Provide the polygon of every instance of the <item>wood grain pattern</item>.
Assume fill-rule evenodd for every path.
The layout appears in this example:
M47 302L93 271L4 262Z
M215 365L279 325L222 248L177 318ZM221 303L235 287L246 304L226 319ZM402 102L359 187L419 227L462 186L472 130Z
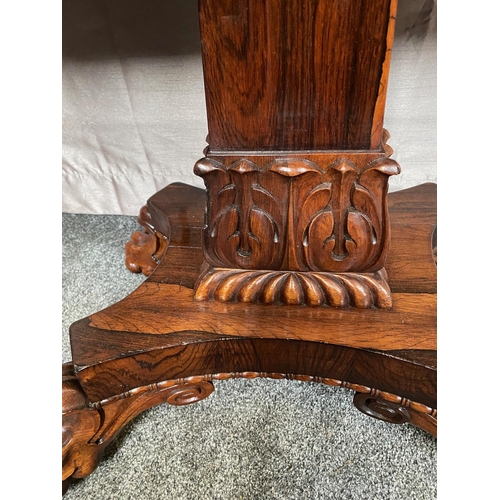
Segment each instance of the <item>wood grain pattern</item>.
M352 1L306 0L201 0L200 5L200 21L210 147L211 152L230 150L266 150L271 151L357 149L381 149L383 109L385 101L396 0L356 0Z
M437 272L435 260L429 250L433 245L437 221L436 206L436 185L429 183L389 194L387 200L391 230L391 239L385 267L387 271L389 284L393 293L424 293L435 294L437 290ZM161 283L177 283L192 289L200 274L204 259L202 250L202 232L205 225L205 191L182 183L174 183L155 194L147 203L155 225L164 234L170 235L168 257L178 264L174 266L161 266L149 277L149 281ZM190 200L189 207L184 206L186 200Z
M139 216L146 233L137 233L126 247L129 269L151 275L138 289L118 303L73 324L70 329L73 363L63 366L63 481L87 475L96 467L103 449L132 418L151 406L165 402L178 405L200 401L213 391L212 381L238 377L288 378L349 388L355 391L354 405L365 414L393 423L412 423L435 435L437 420L436 305L436 188L430 184L388 196L388 177L399 173L399 165L390 158L389 134L382 127L397 0L200 0L199 6L209 134L205 156L194 169L206 182L208 201L204 191L176 183L153 195Z
M436 436L436 410L423 404L383 391L362 385L341 380L300 374L253 372L249 371L241 372L219 373L211 375L195 376L173 380L162 381L136 388L93 403L88 400L74 374L74 367L70 362L63 366L63 445L62 449L63 465L62 471L63 487L63 495L72 478L83 478L89 475L97 466L105 449L132 419L142 412L158 404L167 403L179 406L195 403L209 396L213 391L213 381L234 378L254 379L260 377L276 379L291 379L306 382L322 383L330 386L347 388L356 392L353 401L354 405L364 413L387 422L399 424L408 422L421 427Z
M391 193L388 198L388 204L391 222L391 237L390 248L385 265L387 270L389 283L393 292L398 292L404 290L410 293L421 293L425 292L433 294L437 293L437 269L433 250L436 244L436 237L437 215L435 202L437 195L437 188L435 184L428 183L417 187ZM418 205L419 218L415 218L415 210ZM413 245L411 241L420 241L422 245Z
M432 284L421 293L393 293L393 308L385 311L373 309L360 310L352 309L340 310L322 307L307 309L288 306L194 302L193 285L202 262L201 249L202 214L185 218L190 209L182 209L180 199L183 192L186 205L198 204L197 197L201 190L177 184L155 196L151 203L161 205L168 215L168 199L175 209L170 217L171 239L167 254L147 281L121 302L72 325L70 334L74 361L79 379L90 397L95 400L133 388L140 384L135 369L142 370L140 380L154 383L160 377L175 378L210 373L257 371L295 373L334 378L376 387L431 406L435 400L436 308L436 296ZM429 263L435 269L430 242L435 224L435 189L430 185L389 196L389 205L394 212L394 232L403 231L407 236L399 238L407 247L408 261L401 266L401 273L406 272L410 288L420 281L411 262L412 248L422 246L427 249ZM412 219L420 226L421 218L426 222L428 241L415 241L412 227ZM176 224L196 226L198 232L176 228ZM393 380L388 375L388 367L392 365ZM402 274L398 286L404 289ZM191 282L183 285L178 280ZM422 206L423 216L418 215Z
M151 217L147 206L143 206L137 219L138 223L144 227L144 231L138 231L132 234L131 239L125 246L125 262L127 269L135 273L142 273L148 277L156 268L160 260L164 255L168 247L168 239L162 234L156 231L152 224Z
M209 132L206 156L196 164L194 171L204 179L207 189L207 217L204 238L205 259L213 268L342 273L375 273L383 268L389 241L386 198L388 177L399 173L399 165L386 157L390 152L383 120L397 0L254 0L200 0L199 8ZM275 294L278 303L308 305L308 301L298 300L300 281L294 273L287 275L286 292ZM321 301L322 305L341 307L382 303L389 305L390 301L377 296L373 300ZM199 290L197 300L225 300L215 291L209 293ZM300 274L312 284L307 289L318 288L316 277ZM239 291L229 290L232 300L239 300ZM267 164L261 163L267 153Z
M79 364L75 369L80 382L90 400L97 402L145 385L153 384L163 380L172 380L205 374L251 372L301 374L315 377L330 378L376 388L434 408L436 407L436 370L432 368L366 348L358 349L327 343L286 339L217 337L193 332L179 332L174 345L168 343L164 337L148 339L146 335L139 336L128 334L129 340L124 342L119 355L117 344L123 336L123 332L116 336L106 335L106 330L92 329L82 323L73 334L73 340L85 347L75 351ZM97 344L98 335L103 339L93 356L91 351L93 344ZM125 346L135 343L135 350L125 351Z
M63 367L63 487L67 487L69 479L89 475L98 464L103 450L128 422L145 409L160 403L188 404L204 398L213 390L212 381L240 377L288 378L348 388L356 392L354 405L368 415L393 423L411 423L436 436L437 428L436 297L432 284L423 292L394 294L394 304L389 310L365 309L300 308L285 306L193 301L193 285L202 262L203 203L199 190L177 183L154 196L148 204L154 214L151 222L169 230L170 244L165 256L150 277L131 295L113 306L73 324L70 330L73 364ZM427 249L429 262L435 267L432 252L435 223L435 190L431 185L389 195L389 205L394 212L395 231L406 233L399 240L409 246L407 262L401 264L400 282L404 281L404 269L410 283L418 282L414 267L408 263L412 254L411 247L422 245ZM414 240L413 221L419 225L422 219L427 240L419 243Z
M435 341L428 333L435 330L436 295L408 294L393 294L393 308L389 310L367 309L350 309L342 310L320 307L307 310L293 306L274 306L263 307L259 304L231 303L206 303L194 301L194 291L177 285L146 282L119 303L91 316L91 326L105 330L127 331L152 335L166 335L180 331L197 331L241 337L290 338L305 340L329 341L354 347L370 347L381 350L410 349L435 349ZM310 323L314 323L314 332L310 328Z
M382 66L382 73L379 84L379 89L375 105L374 114L372 122L372 127L370 149L377 149L382 138L383 147L389 157L392 153L392 148L387 146L387 141L390 137L383 128L387 92L393 43L395 30L397 7L398 0L391 2L389 9L389 16L386 35L386 54Z

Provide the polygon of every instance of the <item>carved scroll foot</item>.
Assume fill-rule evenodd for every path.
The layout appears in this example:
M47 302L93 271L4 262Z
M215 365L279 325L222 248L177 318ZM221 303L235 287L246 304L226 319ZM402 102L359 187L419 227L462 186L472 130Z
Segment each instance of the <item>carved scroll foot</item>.
M353 403L358 410L371 417L390 423L397 424L410 423L437 437L437 414L436 410L429 411L429 409L423 405L409 401L404 398L392 395L383 395L378 391L373 391L369 394L357 392L354 397Z
M223 302L239 302L272 304L319 306L368 308L372 307L388 309L392 306L391 294L385 269L370 273L337 273L315 272L273 271L212 268L202 274L196 286L195 299L200 301L209 300L217 300Z
M126 256L125 260L126 266L131 272L136 273L142 272L145 276L149 276L156 268L164 255L168 247L168 240L164 235L155 230L152 224L151 216L148 210L147 206L143 206L137 219L138 223L144 227L144 231L138 231L132 234L131 239L125 246L125 252Z
M87 476L96 468L100 458L101 448L90 441L98 430L101 422L101 416L96 408L91 407L74 373L72 364L65 364L62 368L62 472L63 488L68 485L68 478L73 477L77 478Z
M63 364L62 393L62 469L63 495L69 484L70 478L84 478L95 470L106 447L118 434L126 424L140 413L151 407L165 402L174 405L187 405L201 400L213 393L213 383L204 380L193 382L186 380L169 381L139 388L98 403L90 403L83 391L74 372L73 364Z

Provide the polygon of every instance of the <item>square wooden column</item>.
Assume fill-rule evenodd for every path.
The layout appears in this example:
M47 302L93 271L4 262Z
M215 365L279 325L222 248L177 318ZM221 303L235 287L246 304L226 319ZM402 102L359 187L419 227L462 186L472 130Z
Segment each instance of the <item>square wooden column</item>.
M397 0L200 0L200 22L209 132L206 156L195 165L195 173L203 177L207 188L207 214L204 238L205 268L197 284L196 299L211 300L318 305L390 308L392 301L384 267L390 238L386 200L389 176L399 173L399 165L389 157L391 150L385 143L388 135L382 127Z

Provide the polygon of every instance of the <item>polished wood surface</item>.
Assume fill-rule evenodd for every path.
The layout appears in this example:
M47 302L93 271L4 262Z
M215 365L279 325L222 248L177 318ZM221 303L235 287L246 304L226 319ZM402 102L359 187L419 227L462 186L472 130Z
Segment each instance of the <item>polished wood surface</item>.
M169 247L157 270L137 290L120 302L73 325L71 331L74 366L89 398L97 401L134 388L143 383L154 383L161 374L166 378L179 378L207 373L257 371L307 374L348 380L350 376L335 359L342 356L361 356L380 358L376 363L397 363L417 372L422 368L405 359L405 353L436 353L436 294L432 279L424 291L406 293L402 275L395 285L394 304L391 309L383 311L373 308L365 310L322 307L310 308L277 305L208 303L194 301L192 289L203 264L201 244L202 215L186 217L190 208L180 209L182 196L186 205L198 205L195 198L203 195L202 191L183 185L172 185L150 199L150 207L160 206L171 215L169 225L176 230L165 235L169 240ZM428 206L428 197L435 194L434 186L428 185L395 195L393 221L395 234L400 227L406 234L395 239L406 247L411 258L398 264L407 271L406 281L410 290L421 288L422 279L415 270L412 259L425 252L418 247L426 247L428 256L417 271L426 265L436 276L431 246L435 221L427 220L427 238L415 241L408 211L408 199L413 199L415 224L421 226L418 210L419 205ZM396 373L393 380L376 381L378 388L417 400L423 395L412 392L415 374L404 381ZM373 378L373 361L364 358L355 369L357 379L350 381L367 385ZM133 367L143 364L155 366L142 374L143 379L139 381ZM425 357L423 375L429 365L435 367L435 357ZM426 394L425 404L435 403L435 395ZM228 355L221 356L220 343L224 344ZM404 207L397 202L398 198L407 200ZM407 392L399 393L404 385ZM173 210L167 209L171 200ZM360 350L371 351L361 355Z
M205 231L205 246L206 260L210 265L230 268L249 269L329 272L373 272L383 268L389 242L386 201L388 178L400 172L399 164L383 154L342 152L334 155L321 155L321 161L292 157L259 157L257 163L245 157L233 161L233 157L205 158L196 164L194 172L203 177L208 189L207 227Z
M149 230L166 238L168 245L165 255L147 280L122 301L73 324L70 329L73 363L63 366L63 479L87 476L97 465L103 450L128 422L142 411L159 403L190 404L208 396L213 390L212 381L238 377L251 378L261 377L288 378L350 388L355 393L355 407L368 415L395 424L411 423L435 435L437 428L436 295L434 258L436 217L436 188L430 184L388 195L395 246L392 250L399 258L392 264L388 258L388 271L398 266L399 272L391 285L396 291L393 306L388 310L231 303L195 301L193 287L204 264L202 245L204 194L202 190L181 184L173 184L153 196L148 202ZM399 245L407 249L402 261ZM144 246L144 256L151 250Z
M137 219L138 223L143 226L143 230L133 233L130 241L126 243L125 250L126 256L125 265L132 273L142 273L146 276L149 276L157 266L160 260L164 255L168 245L168 240L160 233L155 230L151 223L151 216L148 210L147 206L143 206Z
M126 265L132 272L143 272L149 278L125 299L70 326L72 363L63 366L63 488L70 477L85 477L96 468L103 450L131 419L149 407L165 402L178 405L194 403L213 392L212 381L240 377L287 378L350 388L354 393L354 405L365 414L395 424L410 423L437 435L436 297L436 185L428 184L388 195L388 178L401 172L382 126L397 0L344 1L335 0L200 0L200 23L209 133L205 155L193 169L204 180L206 191L182 184L172 184L152 196L138 218L144 230L135 233L126 247Z
M397 0L379 0L352 2L324 0L240 0L234 1L200 0L199 8L209 134L204 158L197 162L194 172L203 178L207 189L207 225L204 233L203 246L207 264L195 287L195 300L252 303L269 303L304 306L356 307L390 309L392 299L384 268L390 238L386 199L389 176L400 174L400 167L390 156L383 119Z
M158 386L138 389L124 396L118 395L110 401L93 404L88 400L74 373L74 368L71 363L63 364L62 407L62 419L63 423L62 432L63 439L62 448L62 464L63 494L68 485L68 478L84 478L95 470L106 446L111 442L127 423L139 414L152 406L164 403L180 406L196 402L210 395L213 390L212 382L205 381L194 382L174 381L169 381Z
M396 7L396 0L375 0L354 2L321 0L200 0L200 21L208 119L210 150L215 154L219 151L267 150L274 151L305 150L352 150L381 149L382 125Z

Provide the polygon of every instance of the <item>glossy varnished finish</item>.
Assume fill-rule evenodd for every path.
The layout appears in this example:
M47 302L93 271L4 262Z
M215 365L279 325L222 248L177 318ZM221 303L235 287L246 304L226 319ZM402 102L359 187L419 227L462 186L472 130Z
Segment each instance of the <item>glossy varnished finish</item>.
M84 477L94 470L105 447L132 418L151 406L165 402L177 405L190 404L211 395L212 381L238 377L287 378L349 388L355 392L354 405L366 414L394 424L410 423L437 435L436 291L436 186L428 184L387 196L389 176L399 174L399 165L392 158L383 116L397 0L200 0L200 22L209 132L206 156L195 165L195 173L204 179L207 191L175 183L152 196L138 218L145 230L134 234L126 249L126 264L131 271L147 274L147 280L125 299L70 326L72 362L63 367L63 488L71 477Z
M170 219L170 227L178 227L171 235L166 256L148 280L121 302L73 325L71 331L73 358L79 380L91 400L98 401L160 379L173 379L209 373L254 371L292 373L334 378L376 387L435 407L436 296L432 272L426 292L405 293L402 277L395 285L400 291L394 295L394 306L388 311L326 308L310 308L272 305L207 303L194 301L192 288L203 261L201 247L202 214L186 216L190 209L179 210L181 193L188 205L202 195L201 191L182 185L174 185L154 197L149 203L161 205L166 211L169 198L175 208ZM420 246L427 248L428 259L419 265L435 272L431 249L431 240L435 221L427 221L427 239L418 241L413 238L408 201L401 216L405 223L399 224L397 209L393 217L396 236L400 225L408 233L395 239L409 248L406 254L420 256ZM418 208L433 193L433 185L407 191L408 198L414 199L414 219L419 226ZM425 279L418 277L410 257L400 266L407 270L406 282L410 288L418 288ZM178 224L190 226L181 231ZM137 369L142 375L137 379Z
M303 306L359 307L389 309L393 303L384 268L389 239L386 196L389 177L401 171L385 143L388 135L382 127L397 0L346 1L331 0L200 0L200 22L209 132L206 156L195 164L195 173L203 178L207 189L207 213L203 244L207 266L196 285L195 300L252 303L270 303Z
M73 363L63 366L63 480L73 477L84 477L94 470L104 449L128 422L145 409L160 403L189 404L208 396L213 390L212 381L237 377L252 378L259 377L288 378L349 388L355 391L354 405L366 414L393 423L411 423L435 435L437 422L436 359L436 298L433 250L436 217L434 185L425 185L388 196L397 254L404 247L405 260L399 258L393 265L401 269L395 282L394 303L390 310L250 304L195 301L193 288L203 264L202 237L204 214L204 191L182 184L174 184L157 193L148 201L148 230L154 232L161 226L168 241L167 253L150 276L136 291L115 305L73 324L70 329ZM413 226L418 226L421 239L415 240Z
M273 151L375 149L381 147L383 112L396 4L395 0L344 1L316 0L200 0L200 21L209 131L209 142L212 152L231 150L269 150Z
M125 261L126 266L132 273L142 273L148 277L157 266L160 260L164 255L168 245L168 239L154 228L151 223L151 216L146 205L141 210L137 221L143 226L144 230L133 233L130 240L125 247L125 252L126 256Z
M382 269L386 257L388 241L387 206L386 196L389 177L400 172L398 163L382 154L341 152L342 153L304 157L280 156L276 157L260 156L256 158L212 157L201 160L195 165L195 173L203 177L208 189L207 212L207 225L204 236L206 260L212 266L240 269L305 271L338 273L347 272L373 272Z
M433 255L433 240L436 230L436 185L431 183L392 193L388 197L388 204L392 229L390 245L386 263L390 286L393 292L426 293L435 294L437 290L437 270ZM206 200L206 195L203 190L176 182L152 196L148 203L155 229L167 236L170 242L168 258L180 264L175 267L161 266L147 281L161 283L180 283L189 288L193 288L203 263L202 246L202 236L205 223L204 213ZM185 201L190 200L187 207Z

